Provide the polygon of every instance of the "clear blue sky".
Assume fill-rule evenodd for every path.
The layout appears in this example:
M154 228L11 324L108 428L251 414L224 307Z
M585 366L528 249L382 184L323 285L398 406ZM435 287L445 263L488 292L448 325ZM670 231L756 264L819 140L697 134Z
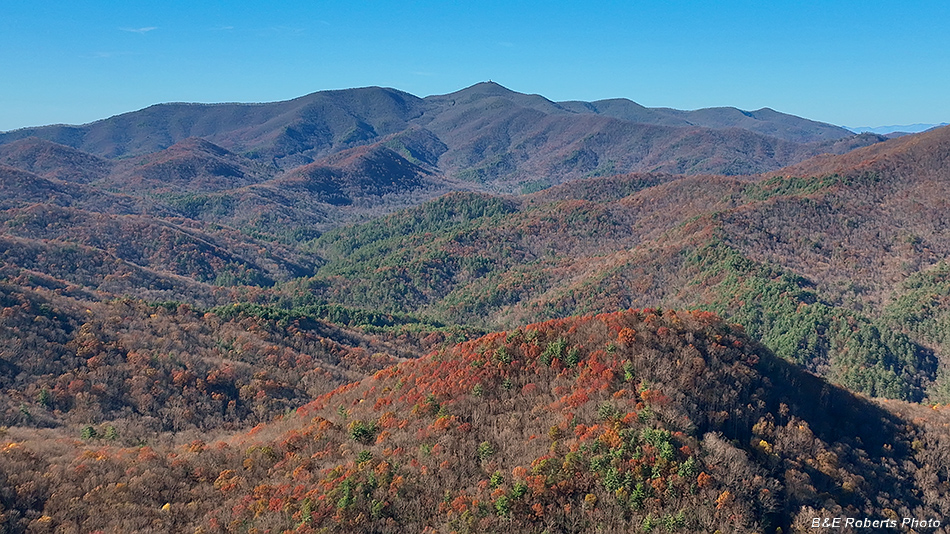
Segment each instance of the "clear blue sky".
M738 1L504 2L489 0L474 2L309 1L268 2L222 1L5 1L0 6L0 130L51 123L83 123L162 102L270 101L288 99L319 90L376 85L394 87L420 96L447 93L489 78L519 92L541 94L553 100L589 100L624 96L645 105L692 109L711 106L768 107L822 121L850 126L950 122L950 3L943 1Z

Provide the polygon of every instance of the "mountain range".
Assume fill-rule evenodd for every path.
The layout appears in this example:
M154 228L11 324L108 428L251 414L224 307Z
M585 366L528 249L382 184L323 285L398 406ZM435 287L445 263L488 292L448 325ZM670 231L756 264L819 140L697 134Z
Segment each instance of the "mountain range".
M419 98L400 91L378 87L315 93L289 101L263 104L163 104L79 126L57 125L0 133L0 145L34 136L108 159L155 153L194 136L279 170L290 170L352 147L382 143L451 177L503 183L526 179L542 172L558 180L580 177L591 172L665 171L740 174L775 169L798 159L825 152L838 152L880 140L872 136L857 137L846 129L764 109L750 112L728 107L690 111L644 107L623 98L593 102L553 102L540 96L519 94L487 81L451 94Z
M934 124L930 123L917 123L906 125L895 125L872 127L844 127L855 133L871 133L883 135L896 134L919 133L931 129L949 125L946 123Z
M82 126L50 126L0 133L0 529L11 532L805 532L816 516L928 521L927 532L950 511L950 446L946 438L950 397L950 241L946 216L950 188L950 127L888 139L774 112L715 108L690 112L640 106L631 101L557 102L483 82L451 94L419 98L393 89L369 88L324 92L270 104L163 104Z

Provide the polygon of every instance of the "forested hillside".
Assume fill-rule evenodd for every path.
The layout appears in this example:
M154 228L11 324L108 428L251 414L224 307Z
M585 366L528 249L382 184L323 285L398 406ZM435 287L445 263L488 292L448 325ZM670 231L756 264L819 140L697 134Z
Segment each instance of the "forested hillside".
M2 400L1 424L34 427L112 427L124 439L148 438L164 431L231 429L265 421L338 386L359 380L406 357L417 357L424 348L455 334L411 318L363 314L338 307L309 308L307 317L263 311L252 305L232 305L201 311L179 302L147 303L137 299L126 298L97 303L77 288L60 287L43 280L28 290L29 281L19 280L22 284L0 283L0 334L7 343L0 349ZM365 326L361 329L330 323L327 319ZM371 336L364 328L376 326Z
M213 443L199 440L164 446L123 447L92 430L78 440L38 440L12 428L2 439L0 462L6 487L4 519L11 529L100 531L303 532L543 532L771 532L808 530L812 517L861 517L939 519L948 511L946 413L899 403L873 403L830 385L779 358L710 313L642 310L554 321L496 333L376 372L374 376L341 388L273 422Z

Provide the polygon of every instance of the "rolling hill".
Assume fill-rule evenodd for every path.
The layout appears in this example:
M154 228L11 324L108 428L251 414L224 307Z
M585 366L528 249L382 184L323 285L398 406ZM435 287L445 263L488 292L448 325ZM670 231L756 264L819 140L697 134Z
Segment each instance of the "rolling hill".
M47 178L76 183L88 183L104 178L111 173L112 161L59 144L35 137L28 137L0 146L0 164L26 171Z

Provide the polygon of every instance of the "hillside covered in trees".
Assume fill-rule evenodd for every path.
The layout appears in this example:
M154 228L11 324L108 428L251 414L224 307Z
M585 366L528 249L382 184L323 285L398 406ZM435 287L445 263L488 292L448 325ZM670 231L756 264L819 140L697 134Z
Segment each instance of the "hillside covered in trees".
M97 435L44 441L11 429L2 439L0 465L7 484L4 517L10 527L33 531L246 532L594 532L768 532L808 530L813 517L853 517L939 519L948 512L948 412L896 402L872 402L833 386L782 360L709 312L680 313L647 309L540 323L440 349L329 393L275 421L219 441L194 440L176 445L123 447Z

